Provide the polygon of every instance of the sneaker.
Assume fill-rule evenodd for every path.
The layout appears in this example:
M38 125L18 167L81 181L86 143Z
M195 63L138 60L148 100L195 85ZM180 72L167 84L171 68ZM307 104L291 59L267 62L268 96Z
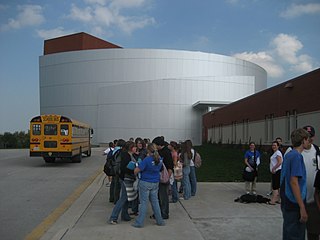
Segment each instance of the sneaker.
M273 192L274 191L271 191L266 194L267 196L271 196Z
M130 218L122 218L121 221L123 221L128 222L132 220L134 218L128 217Z
M143 227L135 223L131 224L131 226L137 228L141 228Z
M254 190L252 193L253 195L257 195L257 194Z
M138 216L140 214L137 212L130 212L129 215L132 216Z
M112 220L111 219L110 224L115 225L118 223L117 220Z

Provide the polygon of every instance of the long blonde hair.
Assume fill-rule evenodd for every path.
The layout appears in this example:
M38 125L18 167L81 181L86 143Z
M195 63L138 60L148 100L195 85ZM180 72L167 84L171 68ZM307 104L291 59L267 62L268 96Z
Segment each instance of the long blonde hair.
M160 162L160 156L156 147L156 145L151 143L152 144L148 144L147 149L147 150L151 156L153 156L155 164L156 165L158 165Z

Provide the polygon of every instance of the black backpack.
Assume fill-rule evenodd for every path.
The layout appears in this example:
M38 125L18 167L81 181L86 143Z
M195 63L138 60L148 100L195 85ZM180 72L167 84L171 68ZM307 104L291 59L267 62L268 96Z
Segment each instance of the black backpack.
M107 156L105 165L104 166L104 171L107 176L115 176L115 175L113 167L113 152L111 148Z
M318 146L314 144L312 145L315 147L316 151L316 169L319 170L319 166L318 157L320 158L320 151L319 146Z
M117 150L113 155L112 159L112 163L113 171L115 176L119 176L121 172L121 166L120 168L121 162L121 149Z

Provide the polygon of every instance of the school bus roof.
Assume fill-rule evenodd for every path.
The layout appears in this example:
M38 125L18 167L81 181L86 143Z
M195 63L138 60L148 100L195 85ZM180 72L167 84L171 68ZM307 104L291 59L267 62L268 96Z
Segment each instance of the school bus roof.
M35 117L32 118L30 122L44 122L48 121L55 122L59 121L60 122L72 122L72 124L82 126L88 128L90 128L90 125L71 118L60 115L54 114L46 114L44 115L39 115Z

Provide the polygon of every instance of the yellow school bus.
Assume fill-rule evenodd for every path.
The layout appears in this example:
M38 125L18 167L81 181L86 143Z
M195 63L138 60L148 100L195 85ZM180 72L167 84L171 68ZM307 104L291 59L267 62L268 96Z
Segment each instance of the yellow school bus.
M70 158L74 162L81 162L83 153L90 157L91 153L91 146L90 142L93 132L89 125L69 118L64 116L51 114L49 115L42 115L32 118L30 122L30 156L38 156L43 158L47 163L54 163L56 158Z

